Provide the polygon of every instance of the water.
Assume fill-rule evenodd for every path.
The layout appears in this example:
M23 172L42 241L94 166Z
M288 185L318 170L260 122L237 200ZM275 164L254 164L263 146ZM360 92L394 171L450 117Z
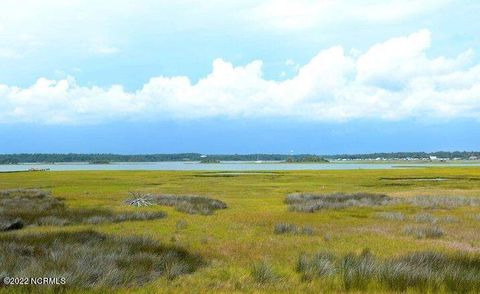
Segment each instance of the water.
M15 171L25 171L31 169L49 169L53 171L99 170L182 170L186 171L193 170L222 171L238 171L273 170L343 170L366 169L383 169L419 167L418 168L433 166L437 167L444 166L473 166L480 167L480 163L464 164L449 163L445 164L438 163L432 164L424 163L420 164L408 163L403 164L391 163L338 163L316 164L289 163L271 162L266 163L244 162L223 162L220 164L202 164L195 162L126 162L124 163L98 164L78 163L35 164L0 165L0 172Z

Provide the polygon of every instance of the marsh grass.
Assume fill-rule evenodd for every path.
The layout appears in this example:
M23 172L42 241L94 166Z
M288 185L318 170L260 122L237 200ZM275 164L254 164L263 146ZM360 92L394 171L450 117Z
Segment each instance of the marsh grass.
M457 222L459 221L457 217L452 216L448 215L444 216L435 216L429 213L421 213L413 216L413 220L418 223L428 223L432 224L443 223L452 223Z
M403 229L405 234L413 236L418 239L433 239L442 237L444 234L444 232L440 227L432 225L427 225L423 226L407 226Z
M327 252L319 252L310 257L306 254L302 254L299 258L297 264L296 271L302 274L302 280L311 280L314 278L322 277L326 277L334 275L337 271L336 264L336 259L334 255Z
M289 209L293 211L306 212L313 212L324 209L343 209L349 207L366 207L384 205L394 202L394 199L384 194L360 193L346 194L341 193L327 194L294 193L287 196L284 202L289 205Z
M416 252L384 262L380 268L378 276L379 280L389 288L396 291L405 291L409 288L414 288L419 291L424 292L431 291L436 292L443 288L446 292L465 293L474 293L480 291L480 260L478 256L475 257L464 254L447 255L436 252Z
M79 232L71 232L32 234L19 236L13 235L6 235L0 236L0 276L0 282L5 276L14 277L66 277L66 287L71 288L132 287L142 285L161 276L170 279L193 272L204 264L203 259L180 248L171 246L164 246L150 239L139 237L118 237L102 234L92 231L83 231Z
M314 231L314 229L310 226L298 226L294 224L284 223L280 223L275 225L274 233L277 234L286 234L307 235L313 235Z
M141 220L149 220L163 218L167 215L163 212L135 212L115 213L106 209L73 209L67 208L62 199L53 197L49 192L35 189L17 189L13 190L4 190L0 191L0 231L24 228L23 225L54 226L61 226L86 223L93 224Z
M439 219L436 217L429 213L421 213L414 216L414 218L415 222L420 223L437 223Z
M377 270L374 256L370 252L369 250L365 250L359 255L353 253L345 255L341 260L340 265L340 271L344 287L346 290L350 290L354 289L359 290L365 290L368 286L375 276Z
M473 206L480 206L480 200L479 198L459 196L416 196L414 197L410 197L405 199L406 202L412 205L417 206L424 208L435 209L452 209L460 207Z
M178 195L147 195L143 197L150 202L155 204L174 207L178 211L190 214L194 214L209 215L213 214L215 210L226 209L227 207L226 203L219 200L201 196L187 195L180 196Z
M260 261L252 266L251 273L252 278L258 283L262 284L267 283L271 283L279 280L280 276L270 264L265 261Z
M363 291L367 290L371 284L375 283L389 290L405 292L410 289L424 293L431 292L477 293L480 289L480 257L471 255L459 254L448 255L436 252L416 252L388 259L381 259L377 258L367 250L359 254L352 253L341 256L337 256L327 252L320 252L310 256L303 254L299 256L296 269L305 281L317 278L327 278L338 277L341 281L344 289L348 291L352 290Z

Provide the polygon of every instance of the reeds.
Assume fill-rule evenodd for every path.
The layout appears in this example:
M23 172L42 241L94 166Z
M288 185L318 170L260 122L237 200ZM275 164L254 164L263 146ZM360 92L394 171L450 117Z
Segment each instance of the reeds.
M341 281L345 290L366 291L373 283L390 290L404 292L410 289L422 292L439 292L476 293L480 290L480 257L461 253L449 255L437 252L416 252L397 257L386 259L377 258L367 250L359 254L348 254L339 256L323 251L313 255L300 255L297 264L296 270L301 274L303 279L307 280L318 278L338 277Z
M139 237L117 237L103 234L92 231L80 231L82 232L39 233L24 235L0 235L0 287L4 277L62 277L66 279L65 287L72 288L102 288L140 286L162 276L173 279L181 275L192 273L204 264L203 259L180 248L171 246L164 246L150 239Z
M346 194L341 193L327 194L294 193L287 196L285 202L289 205L289 209L293 211L308 212L313 212L325 209L343 209L349 207L355 207L376 206L390 204L393 200L393 198L383 194L360 193Z

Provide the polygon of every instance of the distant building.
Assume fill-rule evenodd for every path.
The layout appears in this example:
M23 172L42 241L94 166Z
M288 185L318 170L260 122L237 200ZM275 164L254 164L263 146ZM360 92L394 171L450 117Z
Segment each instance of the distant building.
M429 156L430 160L435 161L433 160L438 160L437 156L430 156L430 158Z
M478 157L476 156L471 156L470 155L469 160L478 160Z

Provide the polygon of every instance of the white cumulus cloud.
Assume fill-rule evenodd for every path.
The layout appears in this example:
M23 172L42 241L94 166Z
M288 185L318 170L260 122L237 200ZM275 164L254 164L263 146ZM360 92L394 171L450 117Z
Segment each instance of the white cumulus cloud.
M426 55L431 43L430 31L421 30L408 36L394 38L372 46L364 52L348 50L338 46L322 50L306 64L300 67L293 77L279 81L263 78L263 61L257 60L243 66L236 66L219 58L213 62L212 72L195 83L185 76L152 78L138 91L126 91L120 84L109 87L87 87L77 84L73 78L58 80L40 79L30 87L22 88L0 84L0 123L87 124L126 119L133 120L195 119L222 117L233 118L285 118L318 121L341 121L359 119L397 120L415 118L447 119L464 118L480 119L480 65L473 63L473 50L468 50L453 58L441 57L432 58Z

